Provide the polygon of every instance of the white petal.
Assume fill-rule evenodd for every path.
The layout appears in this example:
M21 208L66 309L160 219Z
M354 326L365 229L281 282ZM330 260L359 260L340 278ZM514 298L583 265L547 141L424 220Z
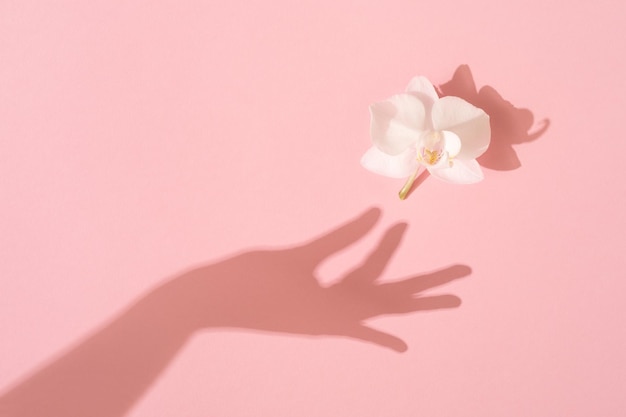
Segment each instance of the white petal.
M449 131L441 131L444 139L444 149L447 153L449 158L453 158L457 156L461 149L461 141L458 135L453 132Z
M409 83L406 89L407 92L415 93L422 98L428 97L429 104L433 103L439 98L437 93L434 87L430 81L426 77L420 76L415 76Z
M433 176L450 183L461 184L470 184L479 182L483 180L484 176L480 167L476 160L458 160L454 159L452 167L441 168L431 167L430 166L429 171Z
M462 99L457 97L450 96L442 98L435 102L432 109L432 118L434 129L439 130L445 130L453 132L461 139L462 147L457 157L465 160L474 159L484 153L489 146L491 133L489 117L483 110L474 106Z
M371 119L370 132L373 143L382 151L391 155L397 155L403 152L414 143L415 143L424 127L425 121L425 110L424 105L420 99L413 95L404 93L396 95L385 101L376 103L370 106Z
M361 160L362 166L375 173L381 175L394 178L405 178L411 175L417 168L419 164L416 159L415 150L412 148L398 155L394 156L384 153L374 146L369 149L363 156Z

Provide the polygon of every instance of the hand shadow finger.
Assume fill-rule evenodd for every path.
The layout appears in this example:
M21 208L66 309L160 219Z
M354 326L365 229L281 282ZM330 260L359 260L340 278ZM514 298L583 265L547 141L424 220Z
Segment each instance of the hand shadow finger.
M407 344L401 339L393 335L374 329L359 322L359 324L346 330L345 336L367 342L391 349L397 352L405 352L408 348Z
M346 275L339 283L348 285L369 284L374 282L380 277L400 243L403 236L407 228L407 223L400 223L390 227L381 239L377 247L372 251L361 265Z
M449 294L442 295L412 298L401 302L388 303L386 307L386 314L403 314L421 311L444 309L456 308L461 305L462 301L459 297Z
M301 253L306 260L316 265L326 258L353 244L364 236L374 225L380 216L381 212L379 208L371 208L360 216L328 233L294 249Z
M414 294L439 286L443 285L452 281L469 275L472 271L470 267L466 265L454 265L438 271L399 281L382 284L386 291L397 293Z

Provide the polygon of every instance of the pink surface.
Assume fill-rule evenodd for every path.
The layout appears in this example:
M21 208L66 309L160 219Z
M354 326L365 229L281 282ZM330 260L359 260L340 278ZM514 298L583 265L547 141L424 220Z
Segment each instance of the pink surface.
M626 411L625 257L625 220L623 110L626 106L624 5L608 0L585 4L537 1L376 2L336 1L152 1L4 1L0 1L0 290L0 415L179 416L562 416L622 416ZM459 95L491 114L494 145L482 159L486 180L474 186L453 186L427 177L405 202L396 197L402 182L368 173L357 162L370 143L368 105L403 90L411 76L427 75L446 94ZM410 301L410 293L446 296ZM282 251L244 254L257 247ZM350 275L379 246L365 266ZM360 328L361 320L377 331Z

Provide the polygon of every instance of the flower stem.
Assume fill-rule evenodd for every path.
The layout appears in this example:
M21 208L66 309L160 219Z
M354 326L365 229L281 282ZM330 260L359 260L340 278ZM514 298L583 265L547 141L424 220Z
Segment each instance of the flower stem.
M415 181L418 175L421 171L421 167L420 167L415 170L415 171L407 180L402 188L399 192L399 197L401 200L405 200Z

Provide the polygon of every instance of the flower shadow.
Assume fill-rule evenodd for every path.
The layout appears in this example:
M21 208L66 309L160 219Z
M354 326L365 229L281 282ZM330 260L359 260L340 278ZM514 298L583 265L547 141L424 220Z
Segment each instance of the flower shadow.
M439 96L456 96L462 98L475 106L483 109L490 117L490 121L492 134L491 143L488 149L478 160L481 165L487 168L500 171L514 170L521 167L521 162L513 146L536 140L546 132L550 124L550 119L543 119L533 131L534 119L533 113L529 109L516 107L511 103L503 98L493 87L487 85L477 90L472 74L468 65L460 65L456 70L451 80L439 86L438 90Z
M359 217L309 242L281 249L247 251L218 262L198 267L173 277L140 298L131 306L53 361L35 372L0 396L0 414L27 417L42 416L57 417L66 416L117 417L125 415L147 390L193 335L202 330L231 329L306 336L347 338L402 352L407 350L407 344L399 337L368 326L367 321L378 316L407 314L421 311L459 307L461 300L452 294L424 295L426 291L467 275L472 271L467 265L453 265L436 271L389 282L381 282L379 278L402 240L407 224L400 223L388 229L365 260L330 285L322 286L317 278L318 265L325 259L358 241L370 231L380 216L380 209L370 209Z

